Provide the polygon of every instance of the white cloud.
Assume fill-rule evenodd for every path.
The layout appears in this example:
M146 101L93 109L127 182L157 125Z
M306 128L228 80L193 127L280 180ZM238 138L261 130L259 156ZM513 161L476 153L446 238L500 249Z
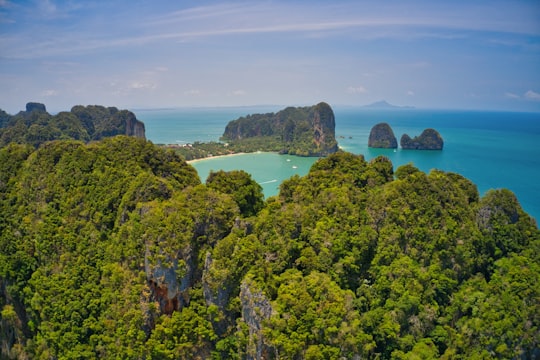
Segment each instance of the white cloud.
M242 90L238 89L240 90L235 90L230 93L233 96L242 96L247 94L246 91Z
M347 89L347 93L355 94L359 94L366 93L368 92L366 88L362 86L349 86Z
M47 89L42 92L41 95L45 97L49 97L58 95L58 92L55 90L51 89Z
M531 100L536 101L540 101L540 93L535 92L531 90L528 90L524 95L525 98Z
M57 12L57 8L55 4L48 0L43 0L39 1L39 6L40 10L48 14L53 14Z
M414 96L415 95L414 91L410 90L408 90L406 94L409 96Z
M197 89L191 89L186 91L183 93L186 95L194 96L198 96L201 95L201 91Z
M155 89L156 87L156 85L152 83L148 83L135 81L131 83L130 88L133 89L139 90L140 89Z
M505 97L513 99L517 99L521 97L520 96L514 93L508 92L506 92L505 95Z

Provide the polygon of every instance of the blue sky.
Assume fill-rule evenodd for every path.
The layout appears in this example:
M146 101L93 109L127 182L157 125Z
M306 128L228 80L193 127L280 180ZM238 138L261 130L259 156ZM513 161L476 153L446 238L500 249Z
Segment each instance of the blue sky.
M75 104L99 104L124 108L257 105L261 104L304 105L325 101L333 105L363 105L383 99L395 104L429 108L479 109L540 111L540 2L512 0L468 1L340 1L144 1L132 0L110 1L0 0L0 108L15 114L29 101L44 102L50 111L68 110Z

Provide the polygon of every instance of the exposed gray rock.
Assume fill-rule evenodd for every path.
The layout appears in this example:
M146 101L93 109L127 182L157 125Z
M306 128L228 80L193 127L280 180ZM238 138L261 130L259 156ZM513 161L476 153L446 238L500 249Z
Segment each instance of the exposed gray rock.
M368 141L368 146L374 148L397 148L397 140L390 125L386 123L379 123L374 126L371 130L370 135Z
M39 111L46 112L46 108L44 104L35 102L30 102L26 104L26 112Z
M166 314L170 314L174 311L179 310L190 302L187 296L187 290L193 285L195 268L192 251L190 245L183 249L174 257L162 254L165 260L156 262L152 261L153 255L147 245L145 253L145 271L148 283L155 299L159 303L161 312Z
M249 360L254 359L258 360L271 358L271 348L266 344L264 336L262 332L263 322L270 317L273 311L270 301L261 290L257 289L255 283L249 280L244 280L240 287L240 298L242 309L242 320L248 325L249 333L249 337L246 352L246 358Z

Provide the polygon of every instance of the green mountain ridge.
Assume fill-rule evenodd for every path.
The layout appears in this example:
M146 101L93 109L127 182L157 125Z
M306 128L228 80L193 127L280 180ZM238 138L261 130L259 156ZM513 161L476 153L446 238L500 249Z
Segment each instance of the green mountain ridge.
M260 187L243 171L213 173L203 185L194 169L176 154L137 137L117 136L90 143L70 140L46 142L38 148L13 143L0 148L0 349L2 358L69 359L163 359L168 358L293 359L534 358L540 356L540 235L535 221L522 210L516 197L509 190L493 190L480 197L475 185L461 175L434 170L427 174L408 164L395 170L386 156L366 161L363 156L339 152L317 161L306 176L290 178L281 185L279 195L264 201Z
M145 138L145 130L144 123L138 120L132 112L125 110L119 110L114 107L107 107L96 105L83 106L79 105L75 106L68 112L61 112L53 116L47 112L44 104L29 102L26 106L26 111L22 111L15 115L10 115L0 109L0 147L13 142L21 144L30 144L36 147L48 141L59 140L80 140L85 142L98 140L108 137L119 135L125 135Z

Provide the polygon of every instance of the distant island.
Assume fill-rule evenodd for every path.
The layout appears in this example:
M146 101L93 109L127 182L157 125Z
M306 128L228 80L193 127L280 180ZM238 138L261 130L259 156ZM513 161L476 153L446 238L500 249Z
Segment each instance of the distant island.
M277 151L283 154L288 154L300 156L325 156L336 152L338 147L335 135L335 118L333 110L327 103L322 102L316 105L307 107L288 107L276 113L254 114L241 117L228 123L225 129L222 139L238 150L246 152L261 151Z
M410 106L399 106L391 104L384 100L382 100L367 105L361 106L361 108L366 109L382 110L395 109L414 109L414 107Z
M400 140L401 148L405 150L442 150L443 148L444 142L439 132L434 129L429 128L424 130L421 135L412 138L407 134L403 134ZM371 129L368 141L368 146L374 148L382 148L397 149L397 141L391 126L387 123L378 123Z
M378 123L371 129L368 141L368 146L374 148L397 148L397 140L390 125L386 123Z
M444 142L439 132L433 129L429 128L424 130L421 134L422 135L412 138L407 134L403 134L401 138L400 143L402 149L409 150L442 150L443 148Z
M79 140L85 142L93 141L117 135L126 135L145 139L145 128L144 123L137 119L133 113L127 110L120 110L115 107L106 107L98 105L92 105L86 106L76 105L68 112L64 111L54 115L48 113L44 104L29 101L26 105L26 110L15 115L11 115L0 109L0 148L12 142L31 145L37 147L45 142L55 140Z

